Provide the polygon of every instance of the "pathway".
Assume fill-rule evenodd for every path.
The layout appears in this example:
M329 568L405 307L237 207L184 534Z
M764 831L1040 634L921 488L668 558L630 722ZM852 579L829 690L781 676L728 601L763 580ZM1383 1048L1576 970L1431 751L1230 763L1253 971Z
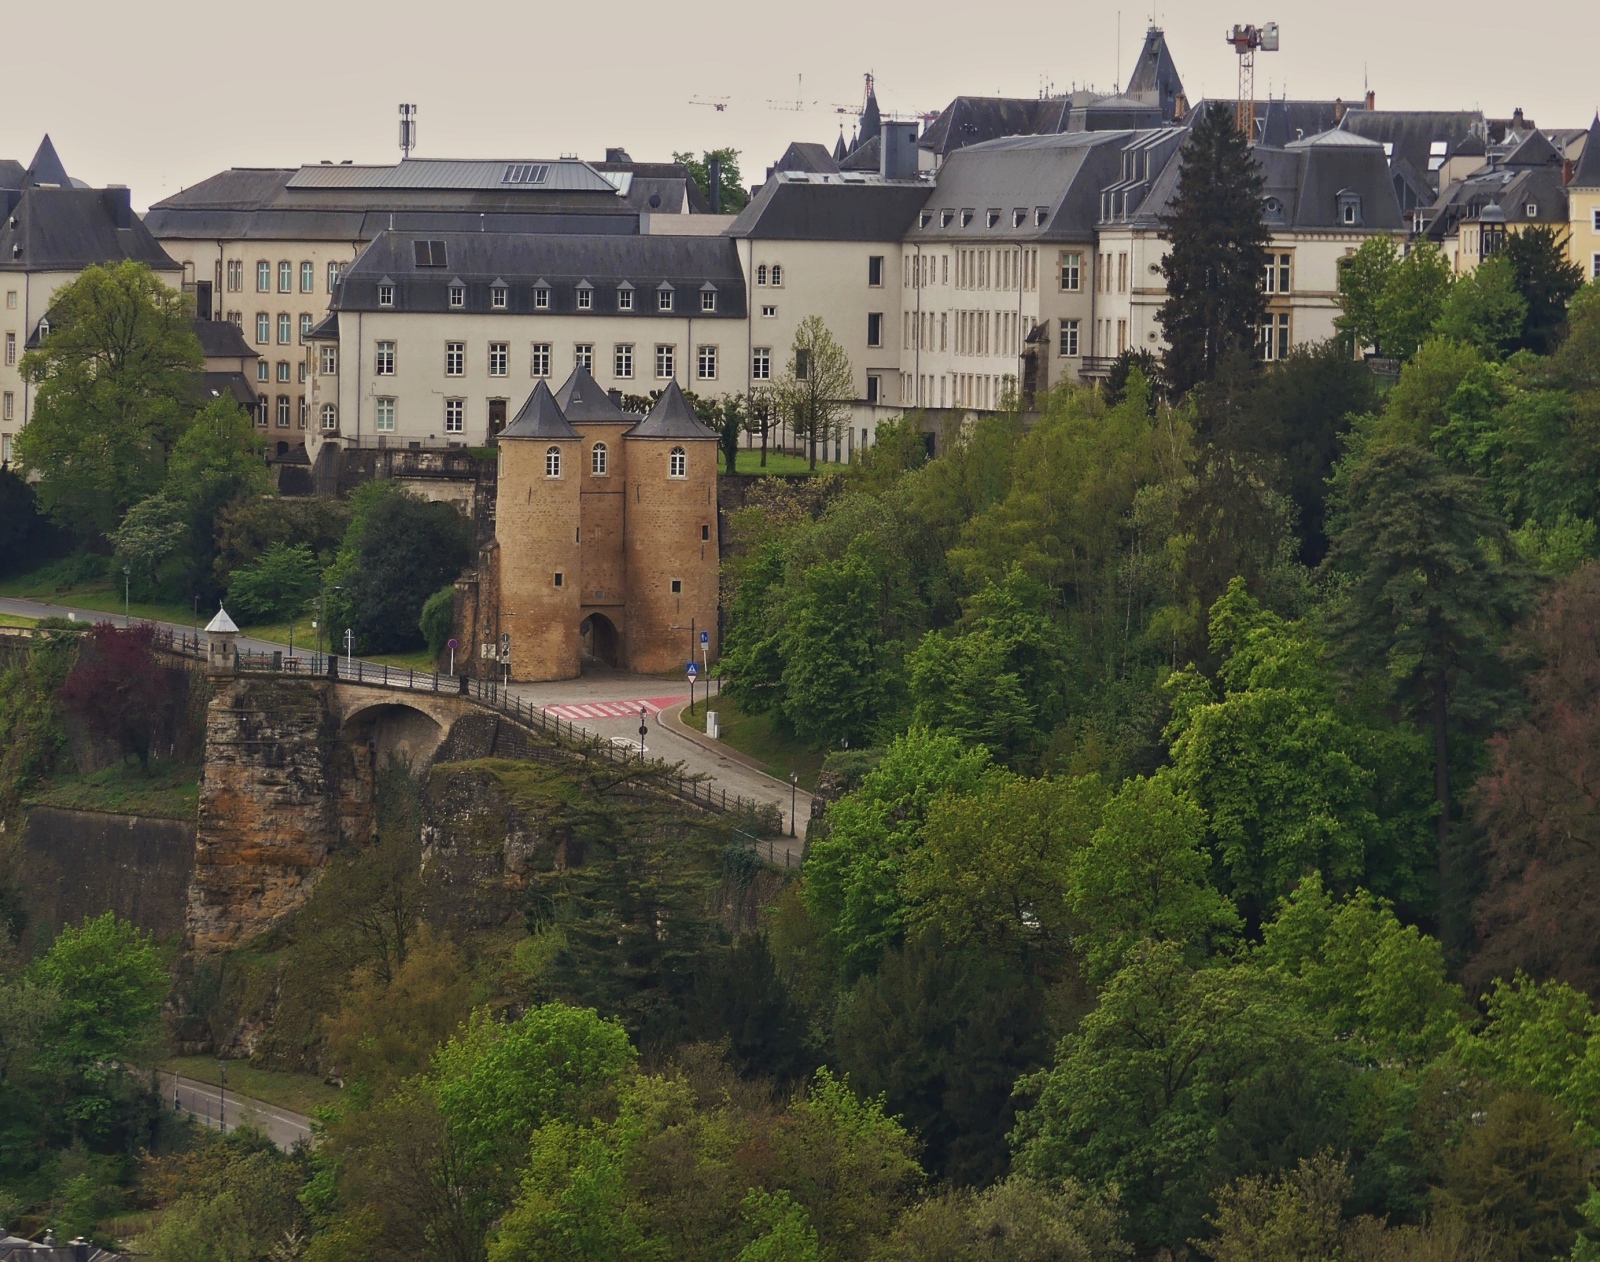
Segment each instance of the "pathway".
M158 1071L158 1086L164 1107L171 1107L210 1128L233 1127L248 1122L261 1128L280 1149L287 1151L297 1143L311 1138L311 1119L304 1115L228 1091L225 1095L219 1087L165 1071Z

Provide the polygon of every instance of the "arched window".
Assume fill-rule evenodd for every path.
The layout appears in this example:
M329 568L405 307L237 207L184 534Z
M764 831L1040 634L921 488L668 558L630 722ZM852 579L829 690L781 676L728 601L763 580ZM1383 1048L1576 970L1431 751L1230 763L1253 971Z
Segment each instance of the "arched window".
M607 450L604 443L595 443L592 449L591 456L591 471L594 476L606 476L608 471L607 462Z
M546 478L559 478L561 474L561 456L560 447L552 446L547 449L546 456Z
M332 404L324 404L321 408L321 428L326 431L337 430L337 406Z
M763 286L767 284L767 280L768 270L766 265L762 264L757 267L756 272L756 283Z
M782 270L781 265L773 264L771 268L771 284L774 286L780 286L782 282Z
M686 450L682 447L678 446L673 448L669 454L669 476L676 478L685 478L687 474Z

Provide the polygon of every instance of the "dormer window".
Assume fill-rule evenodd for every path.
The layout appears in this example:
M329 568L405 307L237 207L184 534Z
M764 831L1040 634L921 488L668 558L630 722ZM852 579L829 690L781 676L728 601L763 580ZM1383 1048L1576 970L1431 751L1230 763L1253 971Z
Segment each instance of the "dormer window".
M960 213L960 227L964 228L970 225L975 215L975 211L971 208L963 208Z
M986 226L991 229L996 227L999 223L1001 218L1001 213L998 209L992 208L986 212Z
M457 282L449 285L449 306L453 309L463 308L465 303L465 285Z
M508 287L503 284L496 284L491 287L491 308L503 311L507 306Z
M1274 196L1268 196L1262 203L1263 217L1270 221L1281 222L1284 217L1284 209L1282 201Z
M394 286L392 282L380 282L377 288L377 302L380 307L394 307Z
M1362 226L1361 197L1352 190L1346 189L1337 193L1338 220L1340 224L1347 226Z
M550 302L550 290L547 284L539 283L533 290L533 305L535 310L548 310Z
M626 281L618 289L617 296L618 310L625 312L634 310L634 294L633 287Z
M932 213L925 211L920 213L919 218L919 226L925 228L929 226L932 220Z
M955 216L955 212L950 209L945 209L940 212L940 227L947 228L954 222Z
M706 313L712 313L716 311L716 301L717 295L714 289L707 288L702 290L700 295L701 301L701 312Z
M1047 220L1048 214L1048 208L1041 206L1035 208L1034 215L1034 222L1035 226L1043 226Z
M658 312L671 312L673 308L673 290L669 287L663 286L657 290L657 306Z
M586 311L591 310L593 305L593 287L586 281L581 281L575 289L577 310Z
M1525 214L1527 218L1532 219L1537 218L1539 212L1537 203L1530 202L1525 205Z
M1025 209L1021 208L1015 208L1012 214L1012 228L1019 228L1023 226L1026 221L1027 213Z

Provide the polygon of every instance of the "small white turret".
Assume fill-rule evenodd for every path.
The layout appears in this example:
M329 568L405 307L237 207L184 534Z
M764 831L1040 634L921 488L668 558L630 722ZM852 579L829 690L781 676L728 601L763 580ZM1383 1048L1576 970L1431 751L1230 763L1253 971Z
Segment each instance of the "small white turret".
M219 604L218 612L205 629L208 643L207 670L213 674L233 674L236 667L236 648L235 643L239 628Z

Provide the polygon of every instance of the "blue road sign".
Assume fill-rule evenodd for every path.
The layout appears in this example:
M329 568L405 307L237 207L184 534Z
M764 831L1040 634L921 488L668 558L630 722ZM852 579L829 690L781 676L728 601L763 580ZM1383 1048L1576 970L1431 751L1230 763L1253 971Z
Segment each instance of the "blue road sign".
M690 661L687 665L687 676L691 681L696 678L699 672L696 663Z
M701 630L699 633L699 640L702 645L708 644L709 638L709 633L705 630Z

